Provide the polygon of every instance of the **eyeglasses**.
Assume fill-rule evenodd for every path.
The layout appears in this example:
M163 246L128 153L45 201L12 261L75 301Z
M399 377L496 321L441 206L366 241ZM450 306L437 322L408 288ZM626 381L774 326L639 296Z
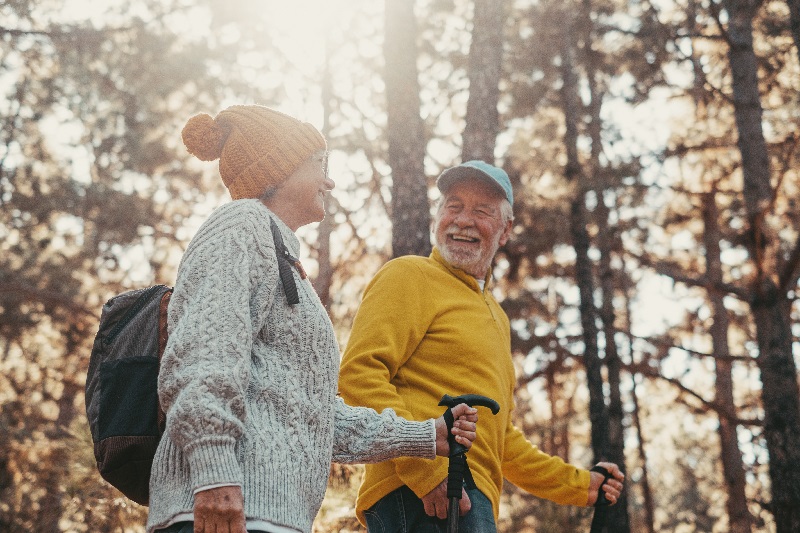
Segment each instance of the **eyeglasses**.
M324 176L327 178L329 169L328 164L329 154L328 150L323 152L319 152L314 154L311 159L314 161L319 162L322 168Z

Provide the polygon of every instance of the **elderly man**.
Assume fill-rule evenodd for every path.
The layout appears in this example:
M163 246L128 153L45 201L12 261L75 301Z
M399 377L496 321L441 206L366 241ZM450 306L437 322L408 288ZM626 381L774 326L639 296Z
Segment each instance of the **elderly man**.
M408 419L418 420L438 416L436 404L443 394L457 395L475 393L496 399L501 407L498 416L482 416L480 431L469 454L470 476L460 502L460 531L494 533L503 478L535 495L562 504L588 506L596 503L601 491L609 503L615 503L623 487L623 474L615 464L600 463L602 473L578 468L538 450L511 422L515 376L511 357L509 320L490 291L492 261L499 247L509 239L513 222L513 192L506 172L482 161L469 161L444 171L436 182L442 194L434 219L435 247L429 257L407 256L388 261L366 288L342 362L339 390L347 403L382 410L389 407ZM357 516L370 532L442 532L449 502L446 496L447 459L440 458L432 463L410 458L402 458L367 466L357 503Z

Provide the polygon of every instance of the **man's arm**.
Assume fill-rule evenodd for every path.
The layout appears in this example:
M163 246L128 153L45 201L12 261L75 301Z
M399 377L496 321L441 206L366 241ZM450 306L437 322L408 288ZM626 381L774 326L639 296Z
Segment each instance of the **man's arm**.
M605 476L598 472L585 470L564 462L561 458L546 454L530 443L516 427L510 425L507 432L506 449L503 465L504 476L511 482L536 496L562 504L585 506L593 506L598 498L599 490L603 491L611 505L616 503L623 489L624 475L616 464L603 462L597 464L609 471L610 477L607 481Z
M538 497L550 500L563 505L573 505L584 506L588 505L591 477L590 472L564 462L561 458L544 453L526 439L523 433L509 422L507 428L502 469L504 477L517 486Z

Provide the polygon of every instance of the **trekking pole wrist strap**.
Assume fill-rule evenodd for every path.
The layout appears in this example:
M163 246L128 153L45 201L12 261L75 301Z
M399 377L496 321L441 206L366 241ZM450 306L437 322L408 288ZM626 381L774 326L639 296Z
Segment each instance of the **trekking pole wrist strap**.
M604 491L602 490L605 485L609 479L613 477L609 471L606 468L599 465L596 465L590 469L590 472L595 472L599 473L604 476L604 478L598 490L598 495L593 507L605 507L610 505L610 503L606 496Z

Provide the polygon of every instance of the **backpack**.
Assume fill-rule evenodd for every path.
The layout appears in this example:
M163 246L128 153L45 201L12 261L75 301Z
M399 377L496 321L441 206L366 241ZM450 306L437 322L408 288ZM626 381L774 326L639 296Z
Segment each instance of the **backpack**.
M173 288L163 285L156 285L146 288L124 292L109 299L102 308L99 326L92 348L85 387L85 404L98 469L102 477L127 497L140 505L148 506L150 473L154 456L165 427L166 417L159 404L157 382L160 363L167 341L167 310ZM299 296L292 272L294 267L304 279L305 274L299 261L290 254L274 221L270 219L281 283L289 305L299 304Z
M86 408L98 470L103 478L136 503L147 506L149 495L149 480L153 458L165 426L165 416L159 405L157 393L157 382L160 360L167 341L167 308L173 288L163 285L157 285L146 288L124 292L108 300L102 308L99 329L94 340L89 365L85 390Z

